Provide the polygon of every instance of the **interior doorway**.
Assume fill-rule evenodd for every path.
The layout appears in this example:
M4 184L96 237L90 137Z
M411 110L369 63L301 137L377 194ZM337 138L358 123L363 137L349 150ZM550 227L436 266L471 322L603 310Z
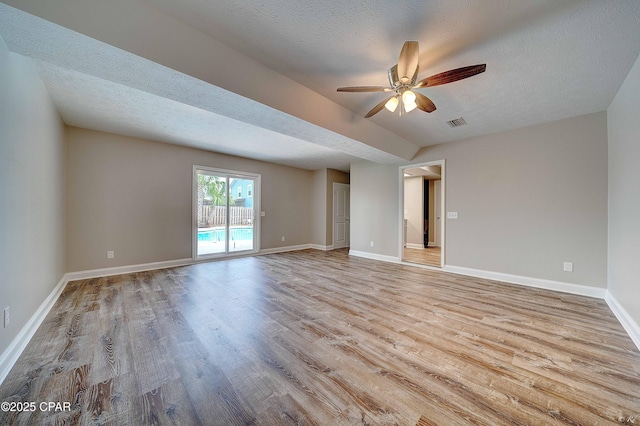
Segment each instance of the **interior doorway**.
M444 219L444 160L437 161L401 167L401 202L401 243L400 252L402 261L437 267L444 267Z

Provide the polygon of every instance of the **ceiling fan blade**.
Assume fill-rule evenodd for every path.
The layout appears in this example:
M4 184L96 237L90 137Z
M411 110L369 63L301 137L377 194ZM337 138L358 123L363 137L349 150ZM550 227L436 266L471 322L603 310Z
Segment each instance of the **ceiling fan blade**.
M476 65L459 68L440 73L426 78L422 80L416 85L414 87L416 88L431 87L450 83L474 76L481 73L485 72L486 68L486 64L479 64L481 65Z
M374 115L381 111L385 106L385 105L389 100L390 99L394 97L395 96L390 96L378 104L368 112L365 116L365 118L369 118Z
M426 96L420 93L416 92L414 92L416 95L416 100L417 108L428 113L430 113L436 110L436 107L434 103Z
M389 92L394 90L393 88L378 86L357 86L353 87L341 87L336 90L339 92Z
M401 83L409 83L415 73L419 60L419 46L417 41L406 41L404 44L399 57L397 68L397 74Z

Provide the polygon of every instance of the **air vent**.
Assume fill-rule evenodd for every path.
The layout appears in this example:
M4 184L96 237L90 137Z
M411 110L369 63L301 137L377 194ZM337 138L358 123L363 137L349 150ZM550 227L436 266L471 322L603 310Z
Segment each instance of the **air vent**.
M468 123L464 120L465 119L461 117L450 121L447 121L448 125L453 128L465 125Z

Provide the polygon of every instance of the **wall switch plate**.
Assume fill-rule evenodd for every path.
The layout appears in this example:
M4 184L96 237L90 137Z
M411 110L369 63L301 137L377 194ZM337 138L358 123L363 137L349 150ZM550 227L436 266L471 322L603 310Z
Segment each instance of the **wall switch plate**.
M563 266L563 270L567 272L573 272L573 263L571 262L564 262Z
M4 316L3 314L4 320L4 328L8 327L10 323L10 307L6 306L8 307L4 308Z
M458 212L447 212L447 219L457 219L458 217Z
M107 259L112 259L116 256L114 256L114 251L107 251Z
M266 216L266 212L265 211L261 211L260 214L261 217L265 217Z

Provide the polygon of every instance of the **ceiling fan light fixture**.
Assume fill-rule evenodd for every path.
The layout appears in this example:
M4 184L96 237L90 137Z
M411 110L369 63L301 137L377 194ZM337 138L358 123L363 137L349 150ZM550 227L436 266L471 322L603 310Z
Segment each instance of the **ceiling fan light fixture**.
M385 107L388 111L393 112L395 111L399 103L398 98L399 97L392 97L386 102Z
M402 93L402 99L405 106L411 104L415 104L416 102L416 94L410 90L407 90Z
M417 104L414 102L409 103L405 102L403 102L405 112L407 113L413 110L417 107Z

